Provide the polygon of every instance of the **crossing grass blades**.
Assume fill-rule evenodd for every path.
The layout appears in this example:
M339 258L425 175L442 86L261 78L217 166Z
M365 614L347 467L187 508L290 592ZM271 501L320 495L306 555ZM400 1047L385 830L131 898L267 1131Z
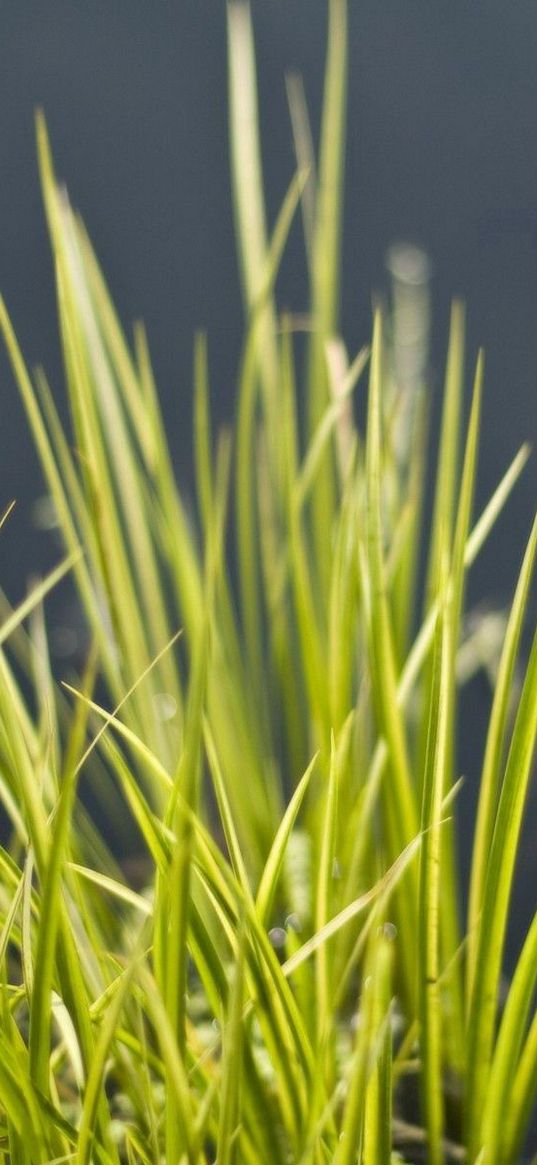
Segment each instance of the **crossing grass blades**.
M298 168L270 233L265 216L251 19L248 4L234 0L228 6L230 138L236 224L246 319L233 430L212 434L206 340L196 338L194 362L195 523L176 483L144 331L137 325L132 344L125 338L84 225L56 180L43 116L37 120L39 167L54 260L70 424L66 431L44 373L29 374L3 303L0 324L67 556L15 611L3 600L0 667L0 798L8 827L0 853L0 1159L9 1164L256 1165L379 1165L396 1161L506 1165L523 1159L537 1084L537 916L530 927L500 1008L499 1000L512 885L537 728L537 638L526 654L520 646L537 545L537 523L531 529L499 649L480 782L466 917L458 884L456 726L461 702L460 661L474 651L465 631L466 578L523 469L529 451L521 449L481 513L474 506L483 373L478 356L468 410L464 390L464 314L458 303L452 312L439 447L430 457L428 398L418 351L410 377L397 363L404 319L426 323L418 286L399 277L395 311L376 311L370 346L349 358L338 331L347 64L346 2L330 0L324 102L316 157L301 82L290 77L288 91ZM49 663L45 595L68 571L76 586L91 646L81 671L60 684ZM300 320L279 313L276 292L279 265L294 218L303 220L310 297ZM88 788L107 816L130 820L143 875L129 880L88 811ZM424 523L423 500L427 454L436 467L432 521ZM368 401L366 425L356 424L356 396ZM418 585L418 560L427 558L425 587Z

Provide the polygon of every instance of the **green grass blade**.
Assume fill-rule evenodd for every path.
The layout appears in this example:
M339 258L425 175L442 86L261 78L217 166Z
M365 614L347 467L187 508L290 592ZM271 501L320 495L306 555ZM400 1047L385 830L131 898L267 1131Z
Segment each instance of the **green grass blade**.
M501 966L515 862L528 783L537 732L537 634L532 647L514 727L500 794L488 864L476 942L475 971L468 1023L467 1048L468 1053L467 1136L468 1151L475 1156L480 1148L480 1137L491 1062Z
M537 1014L534 1014L522 1052L514 1079L511 1081L509 1110L505 1114L504 1130L502 1135L504 1156L507 1161L518 1160L522 1152L527 1130L531 1120L535 1105L537 1084Z
M67 756L67 767L64 773L49 849L49 858L43 882L34 978L31 1002L29 1052L30 1073L35 1085L44 1096L49 1092L49 1073L51 1002L57 936L61 921L61 883L63 868L69 852L69 833L75 796L77 771L76 762L83 746L87 721L87 708L81 703L73 720ZM85 687L89 690L93 687L95 666L93 660L88 670Z
M316 190L317 184L315 158L313 140L302 78L299 74L289 73L286 78L286 86L293 136L297 166L298 170L308 175L302 194L302 215L307 258L311 268L313 250L316 212Z
M447 536L450 542L453 533L456 492L459 474L460 421L464 372L465 316L463 304L457 300L452 304L440 441L435 487L435 493L427 577L427 588L428 604L434 599L438 588L441 569L442 541Z
M318 757L317 753L312 759L297 786L283 816L275 837L260 880L256 896L256 910L261 923L268 924L272 906L284 860L288 842L294 827L310 782Z
M446 689L447 711L444 792L448 791L454 781L455 740L457 716L456 658L463 608L466 576L465 557L470 529L476 478L483 378L483 356L480 352L477 362L455 526L451 568L451 606L452 632L450 645L449 682ZM445 964L451 962L461 942L457 861L454 825L450 821L442 833L442 877L443 883L441 925L442 956ZM455 962L453 975L449 984L451 1019L447 1032L448 1047L451 1065L459 1074L464 1074L464 1010L461 965Z
M371 1074L376 1068L377 1050L375 1056L375 1046L379 1031L379 1013L382 1005L389 996L389 984L392 953L390 944L377 938L373 942L369 961L366 965L367 973L363 981L360 1008L360 1022L342 1121L340 1137L333 1159L334 1165L355 1165L356 1161L362 1159L367 1098L371 1098ZM370 1124L368 1132L368 1155L373 1147L372 1141L375 1136ZM377 1152L379 1148L378 1141L374 1147Z
M515 667L527 604L537 548L537 517L531 531L512 603L501 656L490 718L481 778L471 871L468 914L468 939L467 988L470 998L475 968L475 941L482 907L484 887L497 807L498 790L510 708Z
M87 1080L78 1137L76 1161L78 1165L89 1165L94 1151L97 1147L94 1143L94 1131L96 1127L96 1117L102 1094L106 1070L106 1064L110 1048L116 1033L119 1017L124 1006L137 968L137 958L133 957L130 964L120 977L107 1011L104 1017L96 1044ZM112 1151L110 1142L103 1146L113 1160L119 1162L117 1151Z
M261 294L265 277L268 246L260 146L255 57L250 7L247 0L231 0L227 7L228 17L229 103L231 160L237 240L241 269L244 299L249 312L253 309ZM270 297L265 304L259 323L259 372L272 441L275 445L277 414L277 370L276 325L274 305Z
M77 550L55 568L42 582L34 586L28 596L0 626L0 645L4 643L13 632L41 602L44 598L73 567L81 555L81 551Z
M501 1165L516 1158L511 1155L512 1149L509 1145L506 1155L505 1134L505 1113L510 1109L510 1088L515 1077L523 1041L524 1033L537 982L537 915L535 915L519 958L509 990L495 1047L483 1116L481 1140L487 1165ZM517 1131L520 1139L524 1126L519 1125Z
M393 859L417 833L417 807L412 782L405 727L397 699L397 676L383 553L384 536L382 523L381 430L382 329L380 313L375 316L370 374L366 461L367 495L366 512L367 534L367 576L365 580L368 590L368 628L371 682L379 731L384 737L389 755L390 781L383 789L383 800L390 854ZM416 933L416 894L410 877L404 908L409 913L401 935ZM412 953L409 944L405 957L406 989L411 1000L415 990Z
M211 431L209 407L209 394L207 356L207 344L205 335L198 334L195 341L194 354L194 429L195 463L198 503L204 530L208 528L213 508L213 487L211 461Z
M440 917L442 894L442 807L445 788L449 723L449 692L451 680L452 637L453 633L452 610L447 591L447 578L443 578L442 609L439 616L429 720L429 729L423 789L422 825L423 837L420 856L419 912L419 945L418 949L419 987L420 1048L421 1068L420 1079L428 1147L428 1158L432 1165L443 1165L444 1157L442 1143L444 1123L442 1077L443 1069L442 997L439 985L440 969Z
M240 928L238 938L238 950L233 972L233 980L230 992L228 1014L225 1021L223 1035L223 1054L220 1090L221 1094L218 1137L218 1165L233 1165L240 1160L240 1109L243 1068L243 1023L244 935Z
M330 0L328 11L328 28L315 225L312 256L311 295L312 328L309 357L308 418L310 436L314 433L328 400L328 380L324 354L326 341L337 331L339 302L340 258L343 206L347 71L347 0ZM316 554L323 584L327 582L329 555L327 532L331 530L335 498L334 463L324 465L313 495L313 520Z
M389 940L383 939L376 959L382 964L377 969L375 985L372 1022L373 1029L377 1032L380 1042L377 1063L373 1066L367 1089L364 1118L363 1165L390 1165L392 1158L392 1113L393 1103L392 1086L392 1041L390 1007L390 996L393 967L393 952L390 948Z
M336 859L338 816L338 795L342 763L348 743L350 722L337 745L332 735L328 780L323 807L323 818L318 846L314 924L317 932L321 931L333 914L334 863ZM326 943L316 951L315 966L317 1045L322 1050L327 1092L332 1092L334 1085L334 1038L332 1009L333 987L332 983L333 967L333 955Z

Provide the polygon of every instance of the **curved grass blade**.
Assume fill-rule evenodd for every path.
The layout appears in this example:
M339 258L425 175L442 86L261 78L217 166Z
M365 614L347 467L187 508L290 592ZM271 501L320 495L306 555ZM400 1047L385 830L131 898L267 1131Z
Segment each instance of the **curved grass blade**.
M512 693L512 684L537 550L537 516L530 534L509 616L498 672L488 730L480 786L471 871L468 914L468 943L467 988L469 999L472 991L476 952L475 946L479 918L482 910L484 887L497 807L498 792Z
M476 1156L480 1148L481 1129L489 1079L498 1001L499 982L515 862L528 783L537 732L537 633L534 638L523 686L501 788L483 895L482 906L476 938L475 973L468 1022L467 1046L468 1058L467 1126L466 1135L468 1151L471 1159Z
M481 1139L486 1165L500 1165L516 1159L512 1154L512 1146L506 1145L505 1128L505 1114L510 1110L510 1091L512 1082L516 1080L516 1072L524 1037L524 1033L537 982L537 913L531 925L518 961L510 987L495 1047L483 1116ZM517 1128L518 1140L523 1136L524 1124L519 1124Z
M256 896L256 911L261 923L266 925L269 919L274 898L285 857L286 848L308 788L319 754L315 754L299 782L288 805L275 837L262 874Z
M537 1087L537 1012L533 1018L520 1058L514 1079L511 1083L509 1108L505 1116L505 1121L502 1138L504 1156L507 1161L517 1160L522 1153L526 1134L534 1110Z

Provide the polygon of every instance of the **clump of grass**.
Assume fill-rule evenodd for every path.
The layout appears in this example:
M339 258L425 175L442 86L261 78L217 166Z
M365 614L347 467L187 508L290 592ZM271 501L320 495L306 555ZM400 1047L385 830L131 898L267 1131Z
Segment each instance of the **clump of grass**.
M537 1084L537 1019L531 1015L537 971L537 919L530 928L500 1012L499 994L511 889L537 727L537 638L522 670L520 642L536 550L537 523L530 534L500 651L482 771L466 919L461 917L456 846L458 658L472 652L463 639L466 577L523 467L528 449L516 455L482 514L473 516L483 369L478 357L468 422L463 426L464 312L453 305L431 525L423 522L428 404L424 381L428 302L405 257L392 254L397 293L394 313L375 313L371 346L350 359L338 332L347 49L345 1L330 0L325 96L318 158L314 158L302 88L296 77L288 84L298 167L271 234L266 225L258 134L253 38L248 4L234 0L228 5L231 151L246 323L234 429L212 436L206 341L197 337L194 360L197 521L194 530L175 480L143 328L126 341L88 236L55 178L43 117L37 122L40 171L54 257L71 431L63 430L45 375L29 375L3 304L0 323L65 543L67 558L4 623L0 636L0 798L10 829L0 856L1 990L0 1157L13 1165L75 1160L79 1163L309 1163L456 1162L505 1165L521 1158ZM82 675L59 687L50 669L42 602L51 586L70 569L93 643ZM279 314L274 286L291 222L302 210L310 282L305 369L296 360L296 320ZM82 774L103 801L130 817L145 861L141 884L129 883L77 793ZM355 424L352 399L369 380L365 431ZM425 599L420 600L416 561L427 546ZM413 359L408 361L409 311L414 324Z

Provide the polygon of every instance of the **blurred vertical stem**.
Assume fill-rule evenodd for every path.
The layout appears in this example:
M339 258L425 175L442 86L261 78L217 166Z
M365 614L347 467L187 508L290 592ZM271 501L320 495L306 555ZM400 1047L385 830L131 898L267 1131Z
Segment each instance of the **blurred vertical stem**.
M386 257L386 264L391 276L392 286L392 372L394 380L393 420L391 441L395 470L394 493L395 517L405 514L404 532L393 585L394 599L394 637L400 666L408 653L415 610L416 582L422 523L426 461L425 454L429 407L427 389L430 327L430 286L431 268L427 253L418 247L403 242L391 246Z
M229 109L231 166L237 241L243 294L247 315L250 316L264 295L269 247L268 243L261 153L260 149L255 52L250 6L247 0L231 0L228 6ZM267 421L272 455L280 448L276 442L278 366L276 313L273 297L269 295L261 308L257 328L258 374Z
M325 351L326 340L338 329L343 202L347 77L347 0L330 0L329 9L328 37L320 147L319 172L311 278L311 304L312 326L309 354L309 378L308 423L310 438L316 429L329 398ZM321 595L326 595L330 561L330 533L334 512L336 485L335 468L330 451L330 460L322 466L312 496L313 524L316 554L319 564Z

